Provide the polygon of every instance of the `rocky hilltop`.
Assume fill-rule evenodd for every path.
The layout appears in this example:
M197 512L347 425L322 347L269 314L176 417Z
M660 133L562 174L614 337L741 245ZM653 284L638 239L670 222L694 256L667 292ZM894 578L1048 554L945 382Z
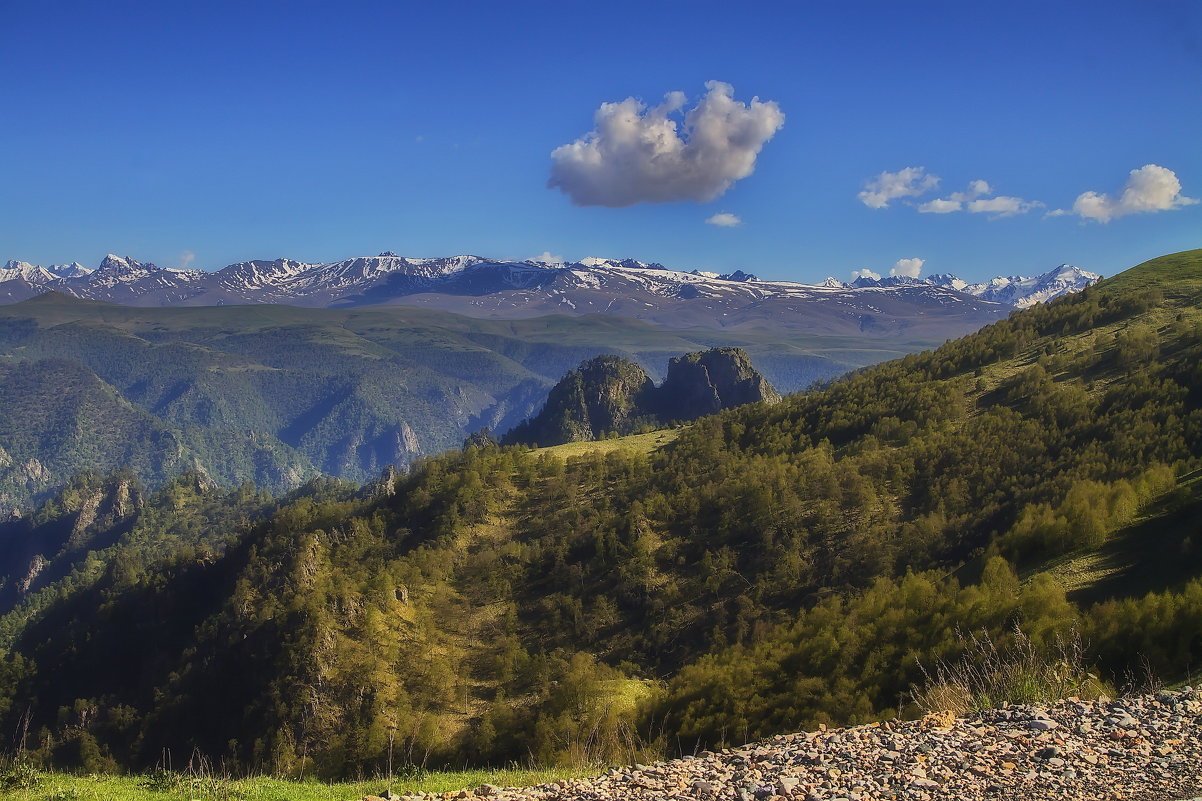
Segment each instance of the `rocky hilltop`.
M679 760L612 769L599 778L512 789L487 786L471 791L403 797L410 799L444 799L488 796L503 801L627 801L675 798L753 801L872 801L887 799L1082 801L1186 799L1201 792L1198 765L1202 763L1202 691L1186 687L1181 691L1110 701L1067 700L1047 707L1010 706L965 719L942 713L911 722L891 721L848 728L785 735L717 753L706 752Z
M739 348L721 347L698 353L689 353L670 360L666 379L658 391L659 415L664 420L691 420L729 408L759 401L775 403L781 400L781 396L753 366L746 352Z
M657 388L644 369L635 363L613 355L605 355L583 362L553 387L543 408L537 415L511 430L502 440L507 444L524 443L544 446L597 439L609 433L628 434L646 426L661 426L676 421L689 421L728 408L761 401L776 404L782 397L753 366L745 350L733 347L722 347L671 358L663 385Z

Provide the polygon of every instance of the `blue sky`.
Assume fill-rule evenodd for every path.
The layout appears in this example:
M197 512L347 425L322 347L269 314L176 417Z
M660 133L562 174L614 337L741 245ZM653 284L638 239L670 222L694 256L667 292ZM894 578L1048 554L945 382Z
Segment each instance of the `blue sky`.
M1202 246L1202 173L1202 3L1188 2L574 3L94 3L0 0L0 259L94 264L109 251L167 266L215 267L250 258L334 259L389 250L413 256L471 253L502 258L612 256L724 271L742 268L770 278L812 281L865 268L885 275L899 259L923 258L923 272L954 272L968 279L1042 271L1065 261L1108 274L1162 253ZM638 164L601 162L570 180L604 182L625 202L667 186L668 202L577 206L568 192L548 187L553 151L588 134L599 105L635 97L654 107L676 90L687 96L674 121L706 95L709 80L728 83L740 108L754 97L775 103L785 120L753 155L754 172L731 180L723 149L681 157L690 174L639 179ZM871 209L858 195L876 175L922 166L911 186L938 175L937 187ZM961 191L960 212L923 214L918 207ZM1000 198L1023 213L969 213L969 203ZM718 213L736 215L742 224L725 228L704 222ZM1131 172L1147 164L1164 170L1138 174L1126 201L1121 194ZM1073 205L1087 191L1107 194L1078 206ZM971 181L987 182L987 193L969 193Z

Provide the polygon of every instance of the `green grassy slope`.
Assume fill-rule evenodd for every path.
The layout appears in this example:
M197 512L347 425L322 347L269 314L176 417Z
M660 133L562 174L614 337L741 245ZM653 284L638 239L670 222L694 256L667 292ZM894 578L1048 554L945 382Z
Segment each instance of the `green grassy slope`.
M1151 262L1085 293L1031 309L939 349L882 364L772 407L747 406L696 421L664 447L533 452L485 447L423 460L408 474L365 491L332 482L311 484L228 530L221 553L124 557L136 541L122 537L97 560L87 592L51 584L41 605L21 599L0 625L11 636L0 664L0 714L11 728L25 708L34 708L35 757L66 765L150 767L165 746L177 754L199 749L240 769L343 776L380 770L391 738L431 764L571 763L642 758L826 723L859 722L907 711L909 691L935 659L956 659L964 649L957 632L985 630L1005 649L1019 625L1041 651L1076 629L1087 644L1087 667L1116 687L1146 664L1168 681L1185 676L1202 657L1202 578L1191 555L1202 457L1202 306L1187 285L1202 278L1202 261ZM187 532L196 513L155 506Z
M180 776L171 781L155 775L115 776L50 773L41 775L36 787L0 791L0 796L15 801L174 801L193 801L197 799L236 799L240 801L360 801L363 797L382 794L388 786L387 778L348 782L291 781L262 777L243 779L201 775L194 777ZM392 791L399 794L456 792L465 789L470 791L485 784L506 787L521 787L578 777L585 773L568 769L527 770L523 769L501 769L497 770L470 770L426 773L417 778L394 777Z

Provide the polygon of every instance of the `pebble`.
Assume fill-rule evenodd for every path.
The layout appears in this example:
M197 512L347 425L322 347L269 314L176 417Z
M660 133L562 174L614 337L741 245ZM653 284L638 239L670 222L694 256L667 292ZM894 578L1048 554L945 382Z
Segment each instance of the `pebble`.
M709 801L722 798L740 801L900 801L1034 799L1045 801L1202 801L1202 720L1202 690L1186 687L1179 691L1110 701L1071 699L1045 707L1011 706L956 720L946 713L908 722L900 721L782 736L720 752L706 752L671 761L613 769L598 777L520 788L479 787L476 791L421 795L422 801L486 796L497 801Z

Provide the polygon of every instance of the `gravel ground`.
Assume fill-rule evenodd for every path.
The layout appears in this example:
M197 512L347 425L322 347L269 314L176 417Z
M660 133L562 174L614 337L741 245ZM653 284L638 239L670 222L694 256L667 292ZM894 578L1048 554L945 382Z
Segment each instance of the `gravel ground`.
M484 787L448 794L418 794L407 799L448 799L486 796L501 801L632 801L667 798L748 801L864 801L880 799L985 799L992 801L1106 801L1115 800L1164 801L1202 797L1202 689L1186 689L1118 700L1083 701L1070 699L1048 707L1010 706L969 718L932 714L919 721L900 721L779 736L742 747L665 762L616 768L597 778L521 788Z

